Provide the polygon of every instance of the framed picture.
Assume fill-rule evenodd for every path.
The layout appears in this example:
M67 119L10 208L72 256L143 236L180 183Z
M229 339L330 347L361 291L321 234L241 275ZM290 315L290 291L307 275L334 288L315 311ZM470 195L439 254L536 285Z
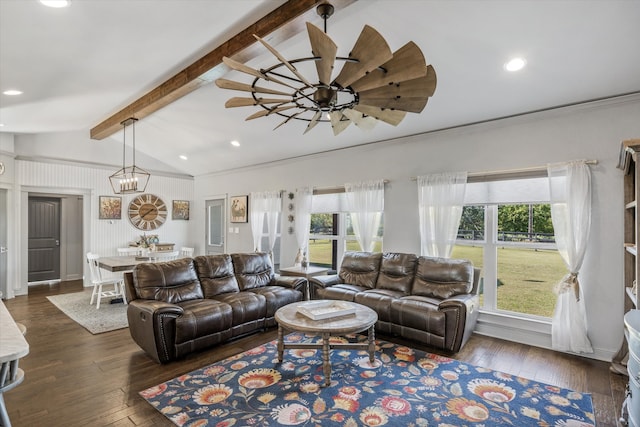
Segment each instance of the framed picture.
M121 219L121 214L122 208L121 201L121 197L113 196L99 196L99 219Z
M242 196L235 196L230 198L230 223L248 223L248 195L244 195Z
M189 201L181 200L173 200L172 207L172 220L189 220Z

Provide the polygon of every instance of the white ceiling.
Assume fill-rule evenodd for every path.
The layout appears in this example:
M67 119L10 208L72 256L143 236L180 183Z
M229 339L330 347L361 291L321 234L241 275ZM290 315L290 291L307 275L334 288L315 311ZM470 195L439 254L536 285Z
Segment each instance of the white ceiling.
M140 121L136 127L136 149L186 174L197 175L426 132L459 125L585 101L640 91L640 0L567 1L557 0L486 1L359 0L333 16L328 23L328 34L339 46L338 56L347 56L365 23L378 30L394 51L411 40L421 48L428 62L434 66L438 77L437 90L421 114L410 113L397 128L380 122L371 132L352 126L335 138L328 123L322 123L304 136L305 122L293 121L273 131L283 118L270 117L244 122L257 107L223 108L227 98L246 95L209 84ZM0 0L0 92L14 87L25 93L15 98L0 94L0 132L19 133L87 132L82 144L91 144L89 130L281 4L282 0L73 0L69 8L52 9L41 6L37 0ZM275 47L288 59L311 55L307 36L305 32ZM527 66L519 73L506 73L502 64L516 55L527 57ZM257 68L271 66L277 61L266 51L248 64ZM225 78L250 83L251 77L231 70ZM120 151L122 134L118 132L108 139ZM234 138L242 143L238 149L228 144Z

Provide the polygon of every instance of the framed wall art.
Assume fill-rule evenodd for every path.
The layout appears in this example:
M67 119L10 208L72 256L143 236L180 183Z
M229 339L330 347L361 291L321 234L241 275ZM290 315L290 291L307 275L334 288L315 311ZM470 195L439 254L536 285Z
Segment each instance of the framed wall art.
M121 201L121 197L113 196L99 196L99 219L121 219L122 208Z
M230 223L248 223L248 195L244 195L242 196L235 196L230 198Z
M189 220L189 201L181 200L173 200L172 205L172 220Z

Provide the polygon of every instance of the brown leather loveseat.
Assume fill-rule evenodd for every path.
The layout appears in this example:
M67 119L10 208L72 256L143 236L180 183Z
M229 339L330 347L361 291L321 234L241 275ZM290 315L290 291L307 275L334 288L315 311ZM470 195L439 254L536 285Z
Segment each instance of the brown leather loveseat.
M132 272L125 273L126 296L129 303L127 313L130 333L134 341L157 362L162 363L177 359L190 353L208 348L220 342L275 325L274 313L277 309L287 304L302 300L306 279L298 277L282 277L275 274L270 257L265 253L248 253L201 256L157 263L145 263L137 265Z
M466 342L474 330L478 315L479 301L478 291L479 269L475 269L469 260L435 258L403 253L346 252L338 274L326 276L317 276L309 279L315 298L345 300L363 304L375 310L378 314L377 331L410 339L451 352L457 352Z

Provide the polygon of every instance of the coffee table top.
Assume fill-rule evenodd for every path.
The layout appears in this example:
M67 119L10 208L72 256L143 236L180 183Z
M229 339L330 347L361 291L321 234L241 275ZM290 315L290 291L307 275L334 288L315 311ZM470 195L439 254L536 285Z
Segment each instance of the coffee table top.
M360 332L367 329L375 324L378 318L377 313L370 308L363 305L352 302L347 302L355 308L355 313L349 315L319 320L313 320L298 312L298 308L330 300L312 300L292 303L278 309L275 314L275 319L280 326L292 331L319 333L343 334Z

